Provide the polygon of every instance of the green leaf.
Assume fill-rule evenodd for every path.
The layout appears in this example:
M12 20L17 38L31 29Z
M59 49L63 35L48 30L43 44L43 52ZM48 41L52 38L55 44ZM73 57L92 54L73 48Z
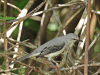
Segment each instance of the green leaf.
M25 67L24 69L18 70L19 74L21 74L21 73L26 71ZM23 67L21 64L20 67ZM24 74L25 74L25 73L24 72Z
M5 70L5 65L1 68Z
M17 19L15 17L0 17L0 20L8 20Z

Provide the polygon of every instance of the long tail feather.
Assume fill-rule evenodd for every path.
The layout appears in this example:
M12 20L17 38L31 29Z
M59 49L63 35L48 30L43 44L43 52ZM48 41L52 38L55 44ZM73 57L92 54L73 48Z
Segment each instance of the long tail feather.
M21 61L27 58L31 57L31 55L29 54L27 55L26 55L18 59L17 60L17 61ZM16 63L17 62L13 62L8 65L10 66Z

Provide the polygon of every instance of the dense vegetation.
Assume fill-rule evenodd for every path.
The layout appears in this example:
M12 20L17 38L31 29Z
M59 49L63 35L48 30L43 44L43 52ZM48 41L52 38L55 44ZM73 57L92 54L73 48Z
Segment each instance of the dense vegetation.
M99 39L100 34L99 29L100 31L100 18L99 20L100 11L99 13L100 7L100 0L90 0L92 1L90 6L88 10L87 9L87 4L89 5L86 0L0 0L0 75L6 74L9 75L17 75L15 74L22 75L72 75L83 75L84 73L84 64L87 65L84 62L84 56L86 56L85 50L88 46L88 55L87 59L85 58L88 62L88 70L88 75L98 75L100 72L100 61L100 57L99 59L100 53L100 37ZM54 38L68 34L69 33L73 33L77 35L83 42L77 42L73 44L69 44L65 49L65 51L58 56L53 59L56 61L56 68L49 62L47 58L41 57L38 58L32 57L19 62L13 59L17 59L29 53L46 42L53 39ZM17 62L16 64L12 66L7 66L13 61ZM86 27L89 23L91 25L87 31ZM86 17L89 12L91 13L89 18ZM87 33L91 34L86 37ZM89 48L88 44L84 44L89 42ZM89 39L89 41L86 40ZM90 18L90 23L89 21Z

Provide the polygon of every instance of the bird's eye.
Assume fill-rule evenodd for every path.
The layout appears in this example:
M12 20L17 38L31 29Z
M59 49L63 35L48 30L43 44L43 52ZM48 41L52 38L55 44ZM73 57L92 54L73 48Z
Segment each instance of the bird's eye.
M79 40L73 37L70 39L75 40Z
M79 41L83 42L81 39L73 38L73 37L70 39Z

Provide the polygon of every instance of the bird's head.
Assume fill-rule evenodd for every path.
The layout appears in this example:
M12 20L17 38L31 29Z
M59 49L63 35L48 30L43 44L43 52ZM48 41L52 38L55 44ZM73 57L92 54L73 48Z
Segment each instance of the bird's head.
M81 41L82 42L81 38L80 40L79 38L76 34L72 33L70 33L66 35L66 40L70 42L71 41L75 42L73 41L77 42L75 41Z

